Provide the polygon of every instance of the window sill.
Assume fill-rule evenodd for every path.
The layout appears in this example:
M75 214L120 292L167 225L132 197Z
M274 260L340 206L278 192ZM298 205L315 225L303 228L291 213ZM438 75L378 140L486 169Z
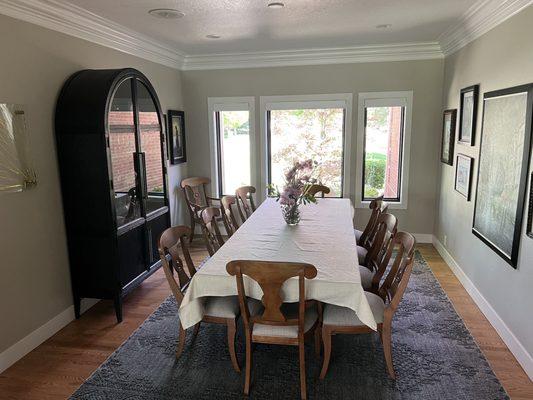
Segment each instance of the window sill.
M389 206L389 209L407 209L407 203L405 202L387 202ZM371 201L358 201L355 206L356 208L361 209L368 209Z

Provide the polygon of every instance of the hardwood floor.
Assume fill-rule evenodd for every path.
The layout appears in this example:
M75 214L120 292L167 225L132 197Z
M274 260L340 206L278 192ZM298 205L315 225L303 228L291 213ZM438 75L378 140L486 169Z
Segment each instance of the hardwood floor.
M0 400L52 400L68 398L113 351L120 346L159 305L171 293L161 269L147 280L126 298L124 304L124 321L120 324L116 324L112 302L102 301L85 313L80 320L74 321L0 375ZM513 400L533 399L533 384L489 323L480 311L432 245L418 245L419 249L426 260L485 355L500 380ZM191 248L191 254L196 266L207 256L202 243L199 239Z

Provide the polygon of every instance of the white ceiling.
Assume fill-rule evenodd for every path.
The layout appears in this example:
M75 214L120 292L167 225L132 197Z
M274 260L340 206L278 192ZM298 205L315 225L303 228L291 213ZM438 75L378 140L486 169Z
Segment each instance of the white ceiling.
M150 37L188 55L252 52L344 47L401 43L435 42L441 34L459 21L477 0L284 0L285 7L281 9L267 9L268 0L62 0L62 2L76 5L102 17L109 19L130 29ZM147 11L154 8L176 8L185 13L182 19L164 20L150 16ZM206 39L207 34L222 35L221 40ZM375 29L378 24L393 24L390 29Z

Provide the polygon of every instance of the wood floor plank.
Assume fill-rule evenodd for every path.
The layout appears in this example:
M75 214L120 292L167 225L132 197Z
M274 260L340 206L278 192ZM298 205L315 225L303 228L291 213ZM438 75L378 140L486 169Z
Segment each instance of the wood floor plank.
M0 399L5 400L55 400L68 398L140 325L161 303L170 293L163 272L160 270L145 281L142 285L127 296L124 302L124 321L120 324L116 323L112 302L102 301L86 312L80 320L74 321L0 375ZM418 247L453 304L458 313L463 319L500 380L513 400L533 400L533 384L508 349L433 246L423 244ZM207 256L202 241L198 239L191 247L191 253L196 266Z

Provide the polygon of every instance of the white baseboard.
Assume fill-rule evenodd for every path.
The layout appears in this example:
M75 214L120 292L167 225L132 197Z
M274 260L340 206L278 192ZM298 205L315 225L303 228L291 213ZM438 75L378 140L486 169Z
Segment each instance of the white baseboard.
M413 235L418 243L433 243L433 236L432 234L414 233Z
M1 373L23 357L52 336L68 324L75 319L74 306L72 305L35 330L0 354L0 373ZM99 301L98 299L83 299L81 305L81 313L85 312Z
M461 283L465 289L497 332L532 381L533 379L533 358L489 303L442 244L436 237L433 237L433 244L439 253L449 266L452 271Z

